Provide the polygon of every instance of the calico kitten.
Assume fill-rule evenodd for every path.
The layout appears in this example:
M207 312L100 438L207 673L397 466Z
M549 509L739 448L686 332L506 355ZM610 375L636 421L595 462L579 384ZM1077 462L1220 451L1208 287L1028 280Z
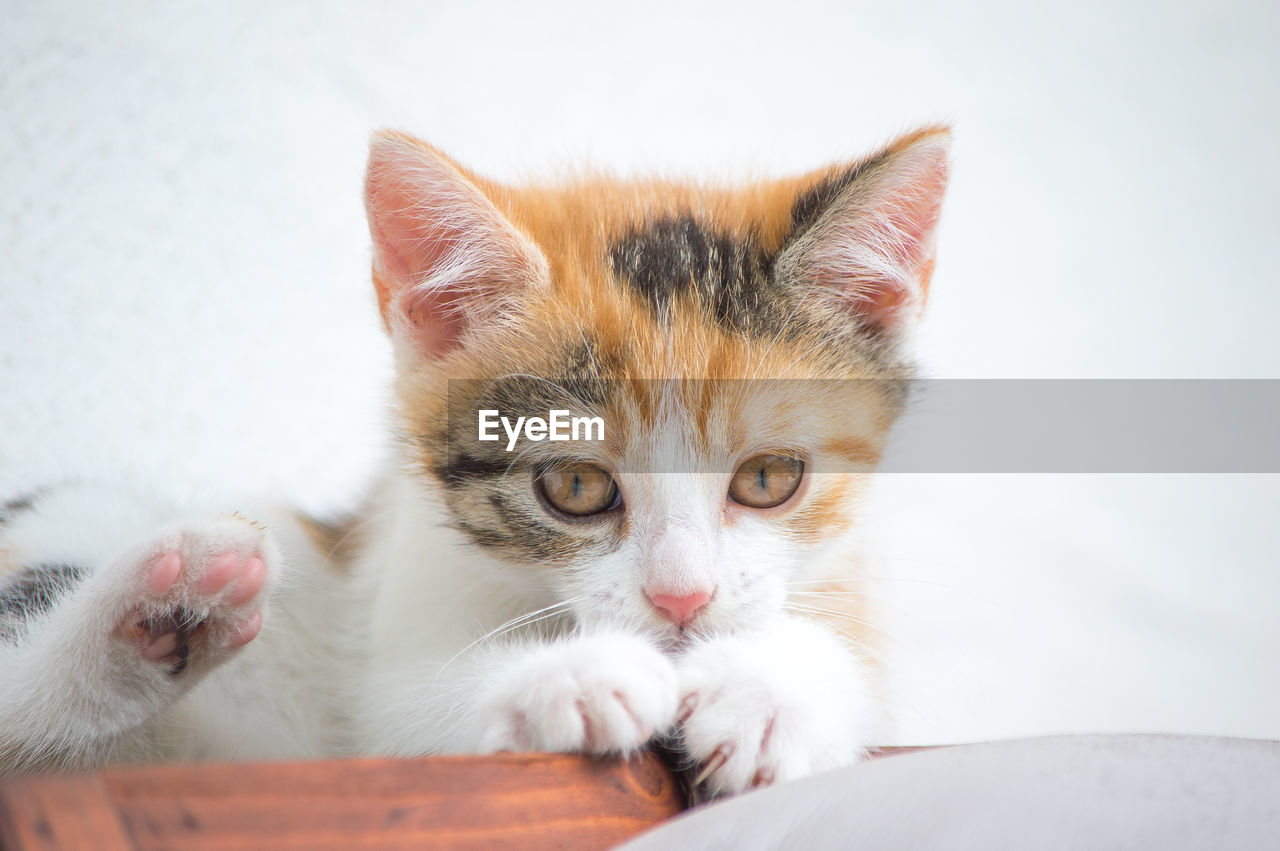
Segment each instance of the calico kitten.
M107 490L64 486L9 505L0 518L0 768L14 770L131 760L526 751L630 752L661 736L687 758L707 792L727 794L855 761L876 736L875 652L858 589L859 500L912 374L905 343L925 301L947 168L948 132L932 127L900 138L868 158L794 178L721 188L674 182L592 179L515 188L488 181L413 138L388 132L374 137L366 180L375 294L397 358L394 421L400 452L360 516L332 525L278 511L186 513ZM535 429L483 440L484 420L528 423L558 410L600 423L598 438L554 441Z

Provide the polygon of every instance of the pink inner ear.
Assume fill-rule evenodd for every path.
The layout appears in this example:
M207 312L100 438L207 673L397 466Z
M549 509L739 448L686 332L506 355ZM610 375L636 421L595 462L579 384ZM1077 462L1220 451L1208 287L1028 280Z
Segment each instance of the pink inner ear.
M371 231L375 242L375 281L384 318L408 325L408 330L426 354L438 357L456 346L465 327L458 291L450 288L414 292L414 288L427 279L458 241L443 228L433 226L433 220L424 215L423 201L412 196L392 176L371 171L368 189Z
M945 134L927 136L883 155L883 161L858 180L817 225L819 237L805 245L794 260L801 274L818 283L820 291L837 299L856 314L865 327L881 330L895 330L912 319L925 302L934 263L934 232L939 219L947 175L947 138Z
M424 356L439 357L456 347L467 328L486 319L509 294L508 290L534 280L535 252L483 193L451 163L428 147L399 136L378 136L372 145L366 187L366 200L374 249L374 281L384 319L394 335L408 339Z
M924 189L917 184L914 188L921 193L917 196L914 192L889 210L887 216L890 225L899 235L904 265L913 270L918 269L931 261L931 236L939 218L942 196L942 182L936 182L934 186Z
M468 324L459 308L457 293L442 291L410 297L411 302L401 309L411 328L411 332L425 355L433 357L441 357L457 346Z
M869 318L877 319L877 325L890 325L899 318L898 313L905 303L909 301L911 295L908 290L893 283L890 283L877 289L873 289L860 299L859 312L866 314Z
M422 200L412 197L401 184L395 182L395 176L371 171L368 189L370 224L381 272L390 277L396 290L406 289L435 267L448 245L442 232L430 226L430 220L423 218Z

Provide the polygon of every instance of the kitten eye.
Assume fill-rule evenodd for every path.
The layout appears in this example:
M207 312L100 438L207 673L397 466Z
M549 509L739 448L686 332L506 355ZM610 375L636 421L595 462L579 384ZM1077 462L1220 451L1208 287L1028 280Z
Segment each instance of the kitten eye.
M604 469L590 463L576 463L550 471L539 477L538 485L544 497L553 507L567 515L582 516L597 514L615 506L618 501L618 489L613 479Z
M804 464L802 459L771 454L762 454L749 459L738 468L731 479L728 491L730 498L737 503L754 508L771 508L786 502L796 491L803 476Z

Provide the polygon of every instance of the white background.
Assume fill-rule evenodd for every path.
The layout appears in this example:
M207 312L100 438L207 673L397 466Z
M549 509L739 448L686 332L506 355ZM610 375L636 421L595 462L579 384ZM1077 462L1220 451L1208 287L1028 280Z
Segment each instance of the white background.
M367 282L368 247L359 191L368 132L385 125L420 134L481 171L509 179L584 160L621 170L724 176L783 173L866 152L896 132L930 120L956 124L955 164L931 306L920 342L928 374L945 377L1280 377L1280 239L1280 6L1267 2L1006 4L992 2L639 4L2 2L0 36L0 494L79 473L140 479L162 490L266 494L323 510L349 501L382 453L381 411L389 365ZM899 742L941 742L1080 730L1184 731L1280 738L1278 476L904 476L885 477L872 526L881 541L885 631L892 637Z

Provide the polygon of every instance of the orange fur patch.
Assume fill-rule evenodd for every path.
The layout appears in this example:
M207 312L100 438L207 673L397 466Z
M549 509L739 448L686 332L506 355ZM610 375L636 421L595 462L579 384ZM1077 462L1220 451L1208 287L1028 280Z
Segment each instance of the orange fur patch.
M295 519L317 552L324 554L327 565L337 570L347 570L352 564L356 556L361 550L365 542L359 531L359 522L364 513L358 513L349 518L334 522L323 521L299 512L294 514Z
M846 435L842 435L828 440L822 444L823 452L845 460L855 469L869 471L879 462L881 455L881 448L872 440Z
M20 558L14 547L6 542L0 542L0 577L18 571L22 566Z

